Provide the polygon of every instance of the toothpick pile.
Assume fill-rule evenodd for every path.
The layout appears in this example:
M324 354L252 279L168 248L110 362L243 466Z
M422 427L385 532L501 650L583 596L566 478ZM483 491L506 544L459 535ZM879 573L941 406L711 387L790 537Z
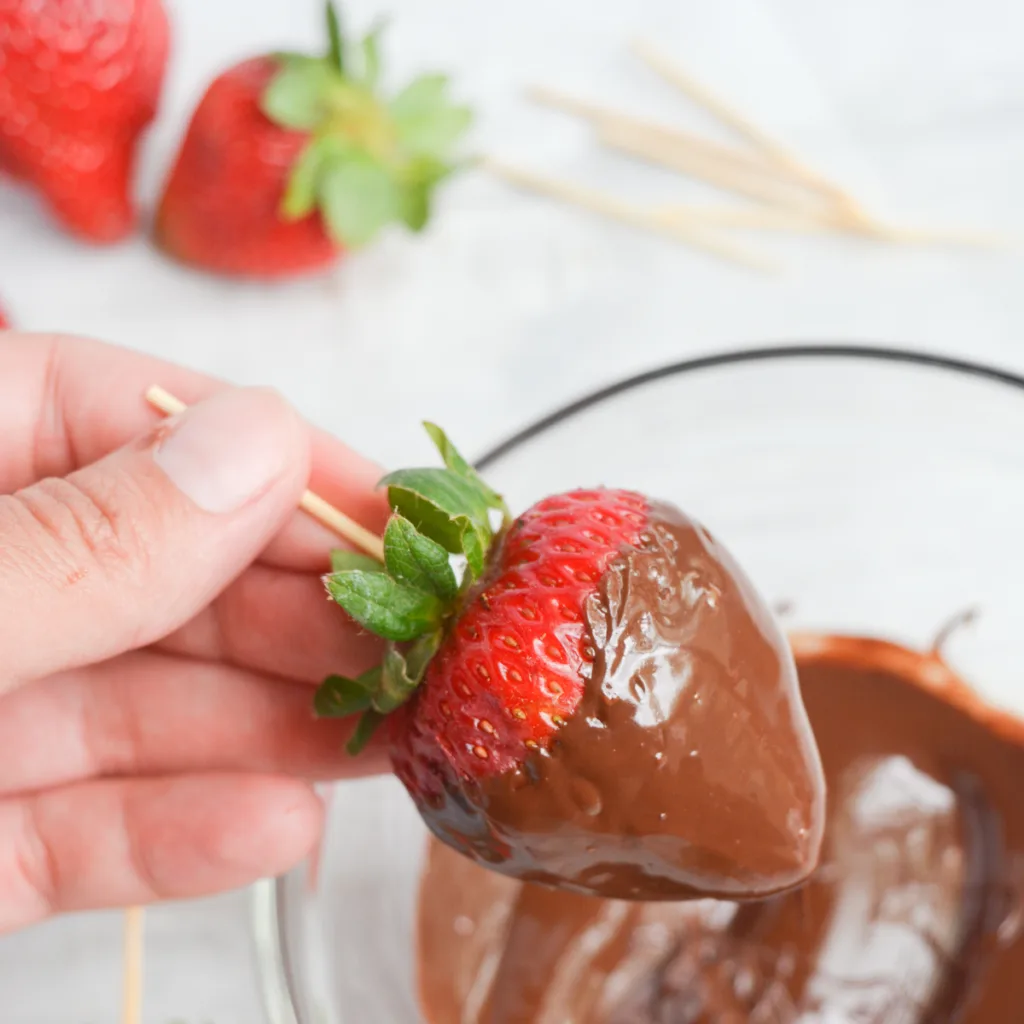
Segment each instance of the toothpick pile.
M665 54L649 43L637 42L630 47L634 55L654 73L712 115L746 145L723 144L676 127L638 117L545 87L532 87L527 93L534 102L576 117L591 126L600 145L613 152L663 168L743 197L748 204L721 207L679 204L646 207L582 185L486 158L482 166L510 183L630 225L663 234L733 262L761 270L775 269L772 261L732 241L723 233L729 229L772 231L805 234L845 234L889 242L973 245L996 245L1002 240L982 233L894 228L870 215L850 193L815 170L692 77Z

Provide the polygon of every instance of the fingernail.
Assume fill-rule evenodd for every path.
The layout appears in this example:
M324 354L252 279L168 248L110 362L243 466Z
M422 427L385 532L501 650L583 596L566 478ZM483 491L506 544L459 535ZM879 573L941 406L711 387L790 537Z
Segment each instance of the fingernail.
M224 391L191 407L169 421L166 435L159 438L153 454L154 460L180 491L205 512L220 514L236 511L263 493L285 470L293 454L295 433L288 422L291 414L282 399L273 390L262 388L245 388Z

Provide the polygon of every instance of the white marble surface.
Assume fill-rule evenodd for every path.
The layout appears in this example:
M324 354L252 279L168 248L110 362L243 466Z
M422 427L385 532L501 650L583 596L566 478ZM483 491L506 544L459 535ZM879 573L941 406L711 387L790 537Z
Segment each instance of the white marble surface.
M625 372L721 347L775 340L858 340L932 349L1024 369L1024 296L1021 251L913 250L807 238L750 239L782 260L781 274L762 276L511 190L483 177L467 177L448 193L434 228L417 241L396 235L331 275L276 287L228 283L188 272L159 258L142 239L111 251L89 252L53 231L20 192L0 187L0 300L24 327L84 333L130 345L241 381L275 383L317 421L387 464L426 452L416 424L425 415L441 419L468 450L478 449L554 404ZM478 141L511 158L647 197L705 198L704 190L599 153L576 124L523 103L521 86L538 79L708 129L707 120L625 55L624 40L637 33L657 38L704 78L822 168L893 217L1022 232L1024 215L1024 16L1013 0L877 0L824 4L816 0L520 0L512 5L472 0L352 0L348 16L362 26L383 10L394 15L387 51L398 76L432 64L455 69L462 92L482 110ZM262 1018L248 945L246 898L235 895L155 910L149 920L146 1024L253 1024ZM116 1020L120 931L116 915L89 915L58 921L0 940L0 1007L8 1024L96 1024ZM218 68L239 55L317 40L320 4L311 0L168 0L175 22L175 50L163 115L147 144L143 185L150 200L197 91Z

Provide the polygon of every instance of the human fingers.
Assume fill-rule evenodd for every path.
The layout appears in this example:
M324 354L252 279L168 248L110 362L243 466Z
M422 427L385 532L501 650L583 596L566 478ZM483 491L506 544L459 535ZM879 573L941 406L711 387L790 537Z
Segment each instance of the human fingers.
M232 668L144 650L46 679L0 697L0 798L96 778L164 775L216 771L240 771L278 774L320 780L379 773L389 769L383 743L376 739L356 758L344 750L355 724L354 720L317 719L313 713L311 687Z
M357 676L381 660L381 642L359 626L329 599L319 575L289 572L258 564L249 568L207 607L180 629L160 642L160 649L210 661L221 661L263 673L316 684L332 673Z
M217 393L147 435L65 477L44 479L10 495L0 496L0 650L5 651L0 688L107 658L161 639L193 617L249 565L291 515L308 477L308 436L303 422L278 395L262 389L239 389Z
M0 932L20 928L57 913L195 897L243 886L264 877L279 874L296 864L314 845L322 827L323 807L310 785L298 780L264 775L201 774L154 779L92 781L0 801Z
M9 493L47 477L62 477L117 450L157 424L161 417L144 399L146 389L157 383L190 405L229 387L226 382L126 349L82 338L13 332L0 335L0 434L5 440L0 452L0 493ZM310 429L310 488L371 530L381 531L387 514L386 499L375 487L382 473L379 467L321 430ZM273 564L307 570L324 567L328 549L339 541L304 514L296 514L280 538L275 539L268 554Z

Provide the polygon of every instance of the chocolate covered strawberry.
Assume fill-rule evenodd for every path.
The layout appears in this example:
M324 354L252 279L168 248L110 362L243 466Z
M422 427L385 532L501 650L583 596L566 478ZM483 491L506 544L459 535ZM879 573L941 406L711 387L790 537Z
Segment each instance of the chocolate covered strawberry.
M6 0L0 4L0 170L36 188L65 229L89 241L102 243L120 240L134 228L137 215L132 189L139 136L156 114L169 48L168 20L160 0Z
M182 261L223 274L276 278L310 271L334 262L341 252L370 244L387 225L400 224L419 232L428 222L435 188L455 170L454 149L471 121L468 109L450 102L445 75L424 75L390 98L380 90L379 28L353 47L346 44L333 8L327 4L329 44L324 55L268 54L249 59L225 71L212 82L194 113L159 204L156 233L161 248Z
M787 645L764 604L732 557L705 529L672 506L627 489L580 489L542 499L515 519L436 427L429 427L447 466L397 471L384 479L393 512L384 537L385 563L343 554L326 582L330 594L353 618L388 641L383 664L356 680L331 677L317 694L321 714L362 714L354 739L356 750L385 719L394 768L432 831L446 843L506 874L597 895L639 899L677 899L689 896L759 897L800 884L816 864L823 825L824 781Z

